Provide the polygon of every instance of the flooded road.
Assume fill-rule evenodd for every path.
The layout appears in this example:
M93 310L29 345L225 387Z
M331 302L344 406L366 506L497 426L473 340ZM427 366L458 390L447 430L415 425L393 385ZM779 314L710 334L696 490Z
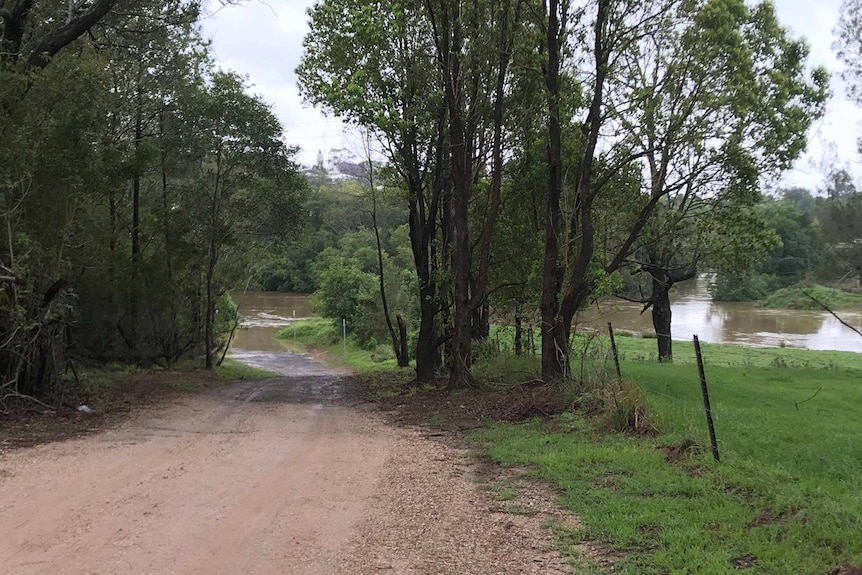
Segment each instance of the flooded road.
M294 321L311 317L312 313L308 295L273 292L233 292L231 296L243 317L242 329L238 329L231 347L233 355L240 350L248 351L275 352L290 351L283 341L275 339L276 334Z
M690 340L692 334L698 334L701 340L710 343L724 343L760 347L787 345L800 348L862 352L862 339L825 311L779 310L760 308L750 303L711 302L707 287L707 278L700 278L676 286L672 292L673 334L674 340ZM275 334L293 321L294 316L298 319L312 315L307 295L258 292L235 293L233 297L245 319L245 329L240 330L232 347L234 355L240 352L270 352L287 351L287 344L274 338ZM642 306L612 298L592 307L579 314L578 327L605 332L608 321L612 322L616 330L637 333L653 332L650 312L640 314ZM839 312L842 318L862 330L862 312Z

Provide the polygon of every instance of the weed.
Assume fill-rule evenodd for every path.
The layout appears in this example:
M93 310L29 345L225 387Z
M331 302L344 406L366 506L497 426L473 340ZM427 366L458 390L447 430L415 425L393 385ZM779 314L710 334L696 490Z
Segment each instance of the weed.
M428 426L433 429L444 429L446 426L446 418L440 414L436 414L429 417Z
M510 515L527 516L534 516L538 514L537 510L518 505L511 505L506 508L506 513Z
M487 484L481 488L488 491L499 501L511 501L515 499L519 486L517 482L509 480L500 480Z

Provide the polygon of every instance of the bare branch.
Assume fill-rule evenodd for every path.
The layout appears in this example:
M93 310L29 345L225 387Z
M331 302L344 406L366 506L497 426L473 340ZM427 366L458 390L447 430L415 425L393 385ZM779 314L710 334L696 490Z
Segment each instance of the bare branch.
M805 290L802 290L804 295L806 296L838 320L841 324L850 329L858 335L862 336L862 332L858 329L851 325L839 316L830 308L826 305L817 299Z

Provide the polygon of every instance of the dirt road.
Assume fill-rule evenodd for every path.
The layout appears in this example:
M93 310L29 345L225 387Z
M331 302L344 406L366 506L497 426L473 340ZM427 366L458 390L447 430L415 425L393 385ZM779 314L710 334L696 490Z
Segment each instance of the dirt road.
M549 534L539 526L544 516L513 515L494 510L494 499L477 485L468 455L425 436L424 431L390 427L368 407L347 405L342 396L343 376L303 357L284 355L274 367L271 358L243 357L245 361L281 371L289 376L236 384L139 412L120 428L81 439L15 451L0 458L0 574L331 574L336 573L473 574L564 573L566 564L553 552Z

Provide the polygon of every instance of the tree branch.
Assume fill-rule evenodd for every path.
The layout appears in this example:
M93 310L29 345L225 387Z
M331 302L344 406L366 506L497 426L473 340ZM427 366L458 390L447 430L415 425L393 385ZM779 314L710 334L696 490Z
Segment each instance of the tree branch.
M850 329L858 335L862 337L862 332L858 329L851 325L839 316L831 309L823 303L817 299L805 290L802 290L804 295L806 296L838 320L841 324Z
M27 60L27 66L34 68L44 68L52 57L87 31L107 15L118 0L96 0L89 10L55 30L39 43L33 50Z

